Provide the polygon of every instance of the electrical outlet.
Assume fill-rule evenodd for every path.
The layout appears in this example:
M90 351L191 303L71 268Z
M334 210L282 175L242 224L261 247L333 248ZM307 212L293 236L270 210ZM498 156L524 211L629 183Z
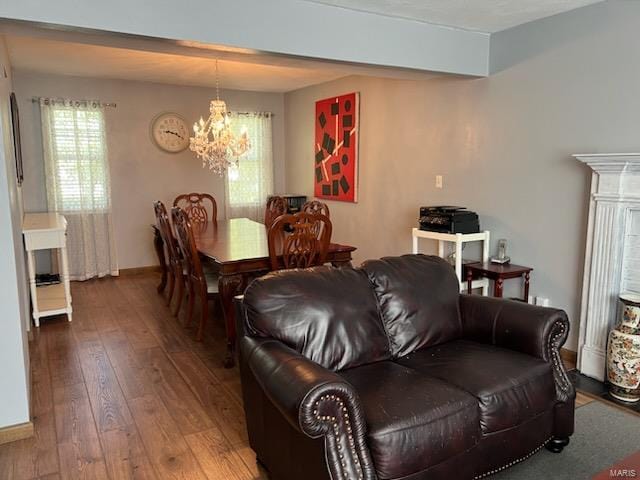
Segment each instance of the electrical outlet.
M537 298L536 296L536 305L541 306L548 307L550 304L549 298L542 297L538 296Z
M442 189L443 187L443 176L441 175L436 175L435 180L435 184L436 188Z

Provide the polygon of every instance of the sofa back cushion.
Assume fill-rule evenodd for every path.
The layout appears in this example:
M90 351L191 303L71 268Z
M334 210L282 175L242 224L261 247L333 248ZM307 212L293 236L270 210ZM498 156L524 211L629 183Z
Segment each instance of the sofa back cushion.
M458 307L459 285L453 268L445 261L438 257L422 255L406 255L398 257L386 257L379 260L369 260L360 267L366 272L374 287L383 320L390 342L391 353L395 357L404 356L418 349L450 341L462 337L462 326Z
M275 338L323 367L336 371L390 358L389 343L378 310L376 299L366 274L361 271L350 268L315 267L309 269L277 271L253 281L245 292L243 303L246 311L245 327L248 335Z

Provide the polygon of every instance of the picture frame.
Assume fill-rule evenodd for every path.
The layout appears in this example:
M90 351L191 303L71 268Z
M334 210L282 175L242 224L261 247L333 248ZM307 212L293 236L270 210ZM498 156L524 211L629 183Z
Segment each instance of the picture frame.
M14 92L10 93L10 104L14 150L16 171L17 181L18 185L22 185L24 178L23 164L21 148L20 126L19 121L19 113L16 96Z
M358 151L359 129L359 91L323 99L316 102L315 114L314 155L314 196L319 199L340 201L354 203L358 202L358 180L359 158Z

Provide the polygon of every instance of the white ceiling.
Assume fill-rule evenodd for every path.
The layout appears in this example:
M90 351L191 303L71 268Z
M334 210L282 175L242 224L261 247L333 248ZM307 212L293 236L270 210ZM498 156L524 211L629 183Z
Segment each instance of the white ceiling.
M120 79L171 84L211 87L215 86L215 58L140 50L45 39L6 35L6 41L12 66L17 71L46 73L73 76ZM296 66L255 63L230 60L219 60L221 88L275 92L284 92L327 81L350 74L349 70L330 65Z
M598 3L603 0L304 0L318 3L389 16L393 16L425 22L484 32L492 33L535 20L591 4Z

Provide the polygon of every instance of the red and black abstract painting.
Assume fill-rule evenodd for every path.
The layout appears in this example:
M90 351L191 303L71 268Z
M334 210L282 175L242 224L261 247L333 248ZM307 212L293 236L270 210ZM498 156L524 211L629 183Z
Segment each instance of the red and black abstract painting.
M317 198L350 202L357 202L358 160L358 130L359 92L323 99L316 102L315 125L314 193Z

